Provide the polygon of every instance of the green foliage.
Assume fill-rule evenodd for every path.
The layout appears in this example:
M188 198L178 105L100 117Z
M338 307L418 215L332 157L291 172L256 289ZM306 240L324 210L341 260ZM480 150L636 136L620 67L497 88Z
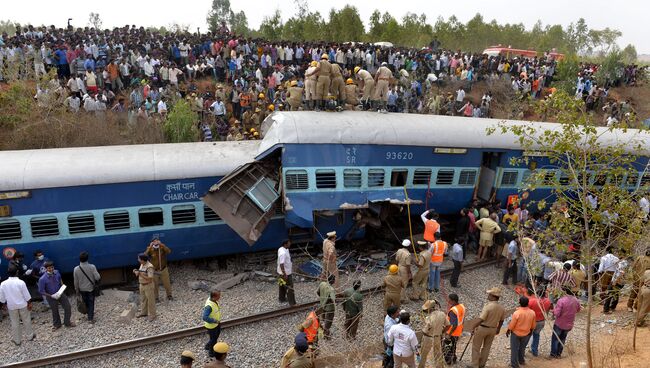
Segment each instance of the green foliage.
M208 22L208 27L211 32L217 32L223 23L230 27L232 24L234 14L231 8L229 0L213 0L211 9L208 13L206 19L207 24ZM242 21L239 18L238 21Z
M32 91L26 82L14 82L9 84L8 88L4 89L0 94L0 111L3 111L0 115L0 128L14 128L23 126L31 121L31 112L37 110Z
M554 86L560 90L568 94L573 94L575 91L576 80L579 70L579 60L575 54L570 54L560 61L557 66L555 79Z
M16 30L19 25L18 23L13 22L9 20L0 20L0 35L4 33L8 33L6 34L11 37L11 36L15 35Z
M282 39L283 25L281 15L279 10L277 8L272 16L265 16L260 26L259 32L263 38L273 41L278 41Z
M365 29L357 8L353 6L347 5L345 7L339 10L332 9L329 15L329 19L326 29L327 40L337 40L341 42L358 42L364 39L365 33Z
M233 13L230 24L230 29L233 34L248 36L250 32L246 15L243 11L237 13Z
M601 64L594 76L598 84L602 86L607 82L611 82L622 77L624 69L623 60L623 54L616 48L606 55L603 59L600 64Z
M633 45L629 44L625 47L625 48L621 50L621 59L622 63L627 65L632 64L637 62L638 57L636 49Z
M198 141L198 132L196 127L197 117L196 113L191 108L190 104L184 100L178 100L171 109L164 123L163 128L167 142L173 143Z

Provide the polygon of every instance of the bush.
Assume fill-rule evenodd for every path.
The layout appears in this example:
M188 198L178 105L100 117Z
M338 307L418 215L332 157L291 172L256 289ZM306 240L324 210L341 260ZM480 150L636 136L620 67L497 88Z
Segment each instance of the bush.
M184 100L179 100L174 105L168 115L164 123L163 128L167 142L173 143L186 142L194 142L198 140L199 134L196 126L197 120L197 114L191 108L188 102Z

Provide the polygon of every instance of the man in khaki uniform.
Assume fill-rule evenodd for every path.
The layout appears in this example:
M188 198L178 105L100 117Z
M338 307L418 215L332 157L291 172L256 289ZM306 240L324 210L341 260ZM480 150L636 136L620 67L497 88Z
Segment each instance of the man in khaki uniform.
M149 244L145 253L149 256L151 264L154 266L154 295L157 302L158 300L159 288L161 281L165 289L168 300L173 300L170 280L169 271L167 265L167 255L171 253L171 249L169 248L157 238L154 238Z
M403 290L406 286L402 279L398 274L398 265L392 264L389 268L389 275L384 277L382 285L385 290L384 305L384 309L387 309L389 306L394 305L399 309L401 305L400 296Z
M636 258L632 265L632 288L627 304L628 311L632 311L632 310L637 308L638 304L637 297L640 290L643 284L643 277L645 270L650 269L650 249L647 249L645 255L639 256Z
M638 295L638 300L637 321L636 319L637 326L643 326L645 322L645 318L648 313L650 313L650 270L645 270L643 277L643 284Z
M505 308L497 302L501 296L501 289L496 287L491 289L487 290L488 298L488 302L483 308L479 317L480 323L473 332L474 336L472 347L472 362L471 366L475 368L484 367L487 362L494 337L498 334L505 318Z
M373 100L381 103L381 111L385 113L388 99L389 81L392 73L388 67L386 62L383 62L378 70L377 70L374 81L375 81L375 88L374 93Z
M345 84L343 79L341 67L336 63L331 65L331 93L338 102L338 106L342 106L346 98Z
M493 244L493 240L494 234L499 233L501 230L497 222L497 217L496 213L492 213L487 217L476 221L475 226L479 229L480 233L479 242L479 250L478 257L481 259L485 259L489 253L489 249Z
M317 103L320 109L325 109L325 100L326 100L330 90L331 79L330 78L332 70L332 66L329 62L327 53L322 53L321 59L317 68L318 76L316 88L316 97Z
M425 368L429 352L433 349L433 363L432 367L444 367L444 361L442 351L442 346L441 339L444 332L450 324L445 313L441 311L439 303L435 300L427 300L422 307L422 310L427 314L422 331L421 359L418 368Z
M409 282L412 278L411 269L411 255L408 248L411 246L411 242L405 238L402 242L402 247L396 253L396 261L398 265L398 273L404 284L405 285L401 293L401 301L407 301L406 290L407 286Z
M149 258L146 254L142 253L138 255L138 260L141 268L133 270L134 274L138 277L140 297L140 311L137 317L147 317L151 321L156 318L156 308L154 296L154 266L149 262Z
M307 102L309 109L314 109L315 105L316 94L317 76L317 72L318 62L312 61L309 68L308 67L305 73L305 98Z
M372 93L374 88L374 79L371 74L367 71L359 67L355 67L354 71L356 76L361 82L360 86L363 92L361 101L364 105L365 108L372 108L372 106L368 106L372 97Z
M302 87L298 87L298 82L294 80L290 82L290 87L288 88L287 99L288 103L290 106L291 111L298 111L301 106L302 102L302 98L304 89Z
M336 231L332 231L327 234L327 238L323 242L323 277L326 281L328 279L329 275L333 275L335 277L335 281L334 285L337 290L338 288L339 278L338 276L337 257L335 245L336 237Z
M313 356L309 351L309 346L305 334L301 331L295 338L294 346L285 353L281 361L281 368L313 368Z
M431 250L426 241L418 241L418 244L420 251L416 258L416 262L418 270L413 278L413 294L412 299L426 300L427 296L426 290L428 282L429 272L429 267L431 260Z
M346 104L351 106L349 106L350 109L354 109L358 104L359 106L359 102L357 94L357 87L353 80L349 77L346 81L345 91L346 95Z

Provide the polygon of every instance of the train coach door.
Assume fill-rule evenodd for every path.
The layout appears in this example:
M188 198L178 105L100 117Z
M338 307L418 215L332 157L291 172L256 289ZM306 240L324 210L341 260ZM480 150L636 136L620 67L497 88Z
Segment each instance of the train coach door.
M212 186L207 194L201 198L209 207L219 215L221 219L240 235L249 245L253 245L261 236L264 229L268 224L275 211L279 196L278 167L272 164L257 161L242 166L223 178L216 184Z
M500 161L501 153L497 152L483 152L482 157L481 169L479 178L479 182L476 193L478 198L487 201L491 200L492 195L494 191L495 182L497 171Z

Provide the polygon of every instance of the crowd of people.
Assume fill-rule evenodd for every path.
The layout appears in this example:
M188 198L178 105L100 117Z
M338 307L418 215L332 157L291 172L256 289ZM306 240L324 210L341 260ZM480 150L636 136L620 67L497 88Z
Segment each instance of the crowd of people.
M102 114L106 111L126 114L132 122L164 119L169 108L179 99L188 99L197 116L197 123L204 139L252 139L265 115L275 110L312 110L369 109L381 111L426 113L489 118L492 94L487 92L477 101L464 96L477 81L502 79L523 95L541 98L543 89L551 84L556 67L556 60L549 56L531 58L473 53L457 51L374 46L360 43L275 42L234 35L222 27L221 32L208 34L165 33L129 26L109 30L39 27L30 26L18 30L14 36L1 35L0 40L0 81L32 78L40 80L36 93L39 104L62 103L71 111ZM445 94L437 87L457 83L460 89L454 94ZM56 72L56 78L43 78L49 71Z

